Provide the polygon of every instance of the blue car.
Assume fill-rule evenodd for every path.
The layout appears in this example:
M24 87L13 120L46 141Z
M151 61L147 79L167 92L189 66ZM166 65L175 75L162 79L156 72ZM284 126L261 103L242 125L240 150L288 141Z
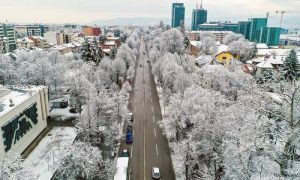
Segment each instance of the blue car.
M132 143L133 141L133 136L132 131L127 131L126 138L126 143Z

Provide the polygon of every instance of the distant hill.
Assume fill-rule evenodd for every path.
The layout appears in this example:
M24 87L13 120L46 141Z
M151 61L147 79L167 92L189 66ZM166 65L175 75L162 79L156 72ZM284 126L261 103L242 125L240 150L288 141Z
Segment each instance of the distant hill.
M95 24L100 25L158 25L161 20L166 24L170 24L170 19L168 18L157 18L145 17L142 17L138 18L118 18L106 20L97 20L90 23L91 25Z

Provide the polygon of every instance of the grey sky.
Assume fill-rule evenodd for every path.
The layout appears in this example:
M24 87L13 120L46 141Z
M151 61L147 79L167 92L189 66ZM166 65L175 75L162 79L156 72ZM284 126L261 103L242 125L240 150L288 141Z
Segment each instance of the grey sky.
M10 22L26 22L67 23L88 23L95 20L119 18L120 17L170 17L172 0L0 0L0 22L7 20ZM288 26L300 27L300 10L296 10L300 8L300 0L204 0L204 8L208 9L209 16L208 14L209 21L228 20L234 21L241 20L246 20L250 17L260 17L265 16L266 12L271 12L271 25L279 24L279 15L274 14L276 10L285 10L289 12L285 16L285 25ZM179 0L176 2L184 2L186 9L186 18L190 19L192 10L199 1L193 0Z

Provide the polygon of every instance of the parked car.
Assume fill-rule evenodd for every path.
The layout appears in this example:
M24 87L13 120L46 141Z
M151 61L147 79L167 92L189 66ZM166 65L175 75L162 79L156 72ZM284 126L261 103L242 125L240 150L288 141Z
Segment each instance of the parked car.
M122 157L129 157L129 153L127 149L124 149L122 152L121 158Z
M132 143L133 141L133 135L132 131L127 131L126 136L126 143Z
M130 121L133 121L134 120L134 116L133 113L129 112L131 113L128 113L128 115L130 119Z
M132 124L128 124L127 127L127 131L133 131L133 127Z
M155 167L153 167L152 170L152 178L156 180L158 180L162 177L161 176L159 168Z
M63 108L69 107L68 106L68 100L67 99L63 99L60 103L60 107Z

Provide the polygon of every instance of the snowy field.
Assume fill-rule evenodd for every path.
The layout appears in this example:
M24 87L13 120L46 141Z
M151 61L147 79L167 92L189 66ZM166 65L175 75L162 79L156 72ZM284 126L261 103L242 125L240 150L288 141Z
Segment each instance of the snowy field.
M25 160L24 163L25 167L31 167L38 176L38 180L47 180L51 179L55 171L56 164L60 161L59 160L62 156L62 150L73 142L77 134L75 128L71 127L56 127L51 130Z

